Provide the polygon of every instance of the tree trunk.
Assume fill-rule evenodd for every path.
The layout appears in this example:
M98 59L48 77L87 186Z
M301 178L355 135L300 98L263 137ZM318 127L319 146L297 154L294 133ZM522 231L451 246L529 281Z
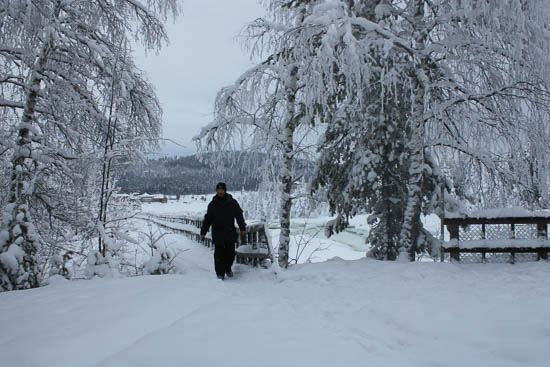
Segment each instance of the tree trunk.
M409 124L410 132L410 139L407 145L407 149L410 155L409 164L407 190L407 200L404 213L403 223L400 234L400 245L398 253L398 261L415 261L415 252L418 235L420 231L419 226L419 222L422 200L422 188L424 157L424 102L426 90L426 75L424 71L425 63L423 59L419 60L414 60L414 72L412 78L412 86L413 110ZM420 51L424 49L425 35L423 23L424 23L424 0L413 0L416 37L415 42L416 49Z
M407 186L407 199L400 236L400 245L398 253L398 260L403 261L409 260L414 262L416 243L419 231L418 227L421 208L422 196L423 163L424 161L423 152L422 125L421 121L415 116L411 130L411 138L408 149L411 155L409 165L409 176ZM422 108L418 106L414 108Z
M37 250L37 235L29 213L29 205L34 189L34 184L36 179L34 171L37 165L36 157L32 153L32 144L33 138L32 127L42 81L42 72L45 67L50 49L50 45L48 41L43 47L32 72L22 118L18 130L16 145L12 160L12 174L8 197L8 202L3 215L3 225L7 240L2 245L0 252L10 254L9 258L16 259L17 265L11 260L9 264L0 261L0 282L2 290L28 289L39 286L39 271L36 258Z
M296 111L295 101L297 81L297 76L298 70L296 66L291 69L287 91L286 122L285 120L284 134L283 168L282 175L282 190L280 214L280 233L278 253L278 258L279 266L284 268L288 267L289 257L290 229L290 222L292 202L292 190L293 180L292 167L294 148L294 134L296 123L295 119Z
M391 207L391 197L392 193L390 189L390 179L389 174L386 173L382 175L382 187L381 191L382 195L382 216L380 219L380 225L384 225L381 235L381 242L384 246L384 253L385 251L384 260L395 260L395 248L392 239L392 223L391 218L392 214Z
M102 167L102 181L100 195L100 208L98 218L99 225L102 226L102 230L98 237L98 249L105 260L107 249L107 245L104 236L106 232L108 213L109 202L112 194L112 190L111 179L112 181L111 171L113 163L113 154L115 146L117 129L117 102L118 96L116 88L117 79L118 75L123 72L117 69L119 61L117 59L114 66L113 78L111 86L111 92L109 110L107 125L107 130L104 142L104 147Z

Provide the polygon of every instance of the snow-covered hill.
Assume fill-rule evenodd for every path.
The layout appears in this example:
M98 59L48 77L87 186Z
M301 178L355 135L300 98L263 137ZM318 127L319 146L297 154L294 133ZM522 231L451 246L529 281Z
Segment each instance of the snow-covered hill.
M277 275L269 270L236 265L236 278L222 282L214 278L211 251L182 237L175 238L184 251L178 259L184 273L176 275L57 282L39 289L0 293L0 364L7 367L170 366L353 366L547 366L550 359L550 266L546 263L458 265L426 262L403 264L365 260L344 261L337 259L321 263L298 265Z

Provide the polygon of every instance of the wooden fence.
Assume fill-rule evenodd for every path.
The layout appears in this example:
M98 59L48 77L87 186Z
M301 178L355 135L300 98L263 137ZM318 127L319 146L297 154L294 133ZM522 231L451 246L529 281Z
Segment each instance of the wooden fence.
M441 254L443 260L446 253L450 253L450 261L463 262L468 257L474 260L468 262L504 262L515 263L518 259L533 260L548 260L548 254L550 250L550 242L548 238L548 224L550 224L550 216L536 215L538 216L496 217L485 216L444 218L442 223L446 226L451 239L442 243Z

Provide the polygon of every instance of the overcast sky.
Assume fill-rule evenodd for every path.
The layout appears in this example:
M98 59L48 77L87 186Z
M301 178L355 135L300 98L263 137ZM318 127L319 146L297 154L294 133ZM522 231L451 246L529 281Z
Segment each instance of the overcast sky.
M201 126L211 122L214 99L218 89L234 82L238 76L252 65L238 35L246 24L263 15L263 10L256 0L183 0L183 15L178 18L175 24L170 21L167 27L170 40L170 44L162 49L159 54L136 52L137 64L147 72L150 81L154 84L164 112L163 136L187 147L182 148L168 142L162 149L163 153L173 155L187 155L195 152L195 147L191 139L200 131Z

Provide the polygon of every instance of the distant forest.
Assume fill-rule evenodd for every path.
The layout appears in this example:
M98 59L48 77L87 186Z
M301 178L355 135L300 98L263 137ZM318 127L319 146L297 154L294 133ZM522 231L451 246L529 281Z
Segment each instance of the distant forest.
M246 190L256 190L261 178L251 173L246 167L254 167L264 157L257 154L241 153L232 162L231 166L217 170L201 162L195 155L179 157L165 157L153 159L149 159L144 162L133 163L119 169L117 176L117 185L122 193L141 193L175 195L180 194L184 195L191 194L205 194L214 192L216 183L222 181L226 183L229 191Z

